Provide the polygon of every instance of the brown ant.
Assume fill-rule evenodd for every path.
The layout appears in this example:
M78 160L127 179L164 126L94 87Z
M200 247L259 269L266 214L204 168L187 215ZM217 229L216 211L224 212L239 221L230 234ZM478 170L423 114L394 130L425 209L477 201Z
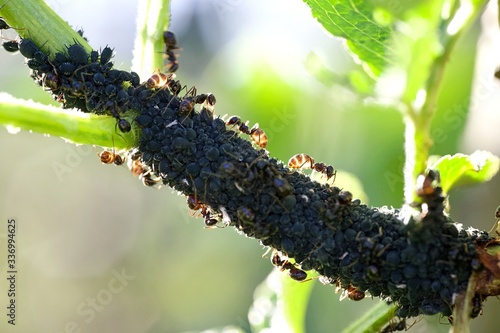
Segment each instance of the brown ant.
M145 186L153 187L154 186L160 182L160 178L153 178L153 177L150 170L143 172L139 177L142 181Z
M100 159L103 164L110 164L114 163L116 165L122 165L125 161L123 157L117 153L116 153L114 148L113 147L112 151L105 150L98 154L98 155ZM113 145L114 147L114 142Z
M325 175L328 181L332 176L335 182L336 172L333 166L327 165L321 162L319 163L315 163L314 159L310 156L306 154L302 153L301 154L297 154L291 157L289 161L288 160L288 165L290 168L299 169L309 168L313 170L321 173Z
M416 191L417 195L421 197L425 197L433 195L435 191L436 186L440 181L440 177L439 172L433 170L429 170L427 175L421 174L417 177Z
M163 38L165 45L165 54L168 60L168 65L167 65L169 74L170 73L174 73L179 67L179 63L174 52L174 50L176 50L180 49L177 45L177 43L176 38L174 33L170 31L164 31Z
M350 284L346 290L347 296L350 299L354 301L359 301L365 298L365 292L362 291L358 289L351 284Z
M137 177L141 175L145 171L142 164L139 160L131 160L130 164L128 165L131 172L134 177Z
M207 206L202 203L192 194L190 194L187 198L187 203L190 210L196 211L201 210L201 215L204 219L205 224L207 227L211 227L215 226L218 222L218 220L213 218L211 218L210 210Z
M345 289L343 291L340 297L340 300L342 300L346 298L346 297L354 301L359 301L365 298L365 292L362 291L358 289L351 284L349 284L349 286ZM339 283L337 283L336 294L341 288L341 287Z
M258 122L250 129L248 127L248 121L243 123L240 117L236 116L231 116L226 123L227 126L237 126L240 131L250 136L252 140L255 144L261 148L266 148L268 142L268 138L264 131L258 127Z
M175 74L170 73L168 74L164 74L157 70L152 75L144 84L148 89L159 88L159 89L167 87L173 95L177 95L182 90L182 86L178 80L174 80Z
M169 82L175 77L174 74L165 74L158 71L156 71L146 82L145 84L148 89L157 88L161 88L165 86L166 84L168 87Z
M195 104L206 104L213 115L213 107L216 101L214 94L203 94L197 95L196 87L191 87L188 91L185 96L180 103L178 111L179 115L183 116L183 115L187 116L194 108Z
M129 152L127 165L129 169L134 177L138 177L142 174L146 172L145 168L143 166L142 162L140 161L141 153L137 150L133 150Z
M202 94L195 96L195 103L199 104L203 104L203 108L206 108L213 115L215 112L214 106L216 102L216 99L214 95L210 93L206 94Z
M116 165L122 165L124 161L124 160L118 153L117 155L114 151L110 151L104 150L106 151L102 151L99 155L100 159L103 164L110 164L114 163Z
M291 278L297 281L304 281L307 277L307 273L304 271L298 268L288 260L284 260L282 259L277 251L275 251L271 260L274 266L278 267L281 271L288 270L288 273Z

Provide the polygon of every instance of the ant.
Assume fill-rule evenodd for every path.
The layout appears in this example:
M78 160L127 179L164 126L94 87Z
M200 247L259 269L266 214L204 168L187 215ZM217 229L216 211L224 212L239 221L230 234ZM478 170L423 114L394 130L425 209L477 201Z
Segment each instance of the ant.
M327 165L321 162L319 163L315 163L314 159L310 156L306 154L302 153L301 154L297 154L291 157L289 161L288 160L288 165L290 168L299 169L309 168L313 170L321 173L325 175L328 181L332 176L334 183L337 171L331 165Z
M122 156L117 153L115 153L115 149L113 148L112 151L105 150L98 154L98 155L100 159L103 164L110 164L114 163L116 165L121 165L123 164L125 160ZM114 139L113 141L113 145L114 147Z
M216 225L219 221L217 219L211 218L210 210L207 206L202 203L192 194L190 194L187 198L187 203L190 210L196 211L201 210L201 214L205 221L205 225L208 227L212 227Z
M417 195L421 197L425 197L433 195L435 191L437 185L440 181L440 177L439 172L433 170L429 170L427 175L421 174L417 177L417 181L416 190Z
M139 177L142 181L145 186L150 186L150 187L154 186L160 182L160 178L153 178L150 170L146 171L143 171L143 172Z
M240 131L250 136L252 140L255 144L261 148L266 148L268 142L268 138L264 131L258 127L258 122L250 129L248 127L248 121L244 123L242 122L240 117L236 116L232 116L226 123L227 126L237 126Z
M129 121L125 119L120 117L118 105L117 107L115 102L108 101L105 105L105 107L109 107L109 109L108 109L111 114L116 120L115 131L117 126L122 133L127 133L131 131L131 125Z
M99 155L100 161L104 164L109 164L113 163L116 165L121 165L124 163L124 159L118 154L117 155L114 151L110 151L104 150Z
M166 74L156 71L145 83L146 88L151 89L156 88L160 89L165 87L169 89L169 90L173 95L177 96L183 88L179 81L174 79L176 75L172 73Z
M130 162L128 165L129 168L133 176L136 177L140 176L145 171L142 164L139 160L130 160Z
M207 109L213 116L215 112L214 106L216 102L216 99L214 95L210 93L206 94L202 94L195 96L195 103L200 104L204 104L203 107Z
M165 86L169 87L169 83L172 81L175 76L174 74L165 74L158 71L158 72L154 73L146 82L145 84L148 89L157 88L161 88Z
M358 289L351 284L350 283L348 287L344 292L344 294L346 294L348 298L354 301L359 301L365 298L365 292L362 291Z
M213 113L213 107L216 101L214 94L203 94L197 95L196 87L191 87L188 91L185 96L180 103L178 111L179 115L188 115L194 108L195 104L201 104L206 103L209 110Z
M137 177L146 172L145 168L144 168L142 163L140 160L140 158L142 154L138 150L134 149L134 150L129 151L127 155L127 166L131 172L134 177Z
M288 260L284 260L282 259L277 251L275 251L271 260L272 264L277 267L280 268L281 271L288 270L288 273L291 278L297 281L304 281L307 277L307 273L304 271L298 268Z
M105 150L98 154L98 155L100 159L103 164L110 164L114 163L116 165L121 165L123 164L125 160L122 156L117 153L115 153L114 147L112 151Z
M172 51L180 49L177 45L177 43L176 38L174 33L170 31L164 31L163 38L166 47L165 50L165 54L167 57L168 61L168 65L167 65L169 74L170 73L174 73L179 67L179 63L176 57L176 54Z

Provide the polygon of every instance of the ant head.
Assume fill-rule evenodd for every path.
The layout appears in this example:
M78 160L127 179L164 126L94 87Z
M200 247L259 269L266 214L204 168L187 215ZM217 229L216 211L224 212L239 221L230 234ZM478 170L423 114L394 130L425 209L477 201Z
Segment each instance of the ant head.
M174 33L170 31L164 31L163 37L164 41L165 44L172 47L175 47L177 43L176 38Z

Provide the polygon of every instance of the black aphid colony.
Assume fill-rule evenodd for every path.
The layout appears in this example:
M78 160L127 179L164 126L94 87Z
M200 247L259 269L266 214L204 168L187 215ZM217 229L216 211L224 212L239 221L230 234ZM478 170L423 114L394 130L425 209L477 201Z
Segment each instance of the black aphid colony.
M233 117L226 122L213 113L214 96L210 94L197 95L194 88L181 97L182 85L170 74L156 73L141 84L137 74L113 69L111 47L88 53L80 44L68 45L66 53L44 54L29 39L22 39L18 46L32 72L32 77L67 108L74 107L83 111L115 116L120 131L128 132L132 124L121 117L132 110L136 115L134 122L142 129L139 147L129 154L127 163L134 174L139 176L145 184L151 186L162 183L186 195L190 209L201 210L207 226L220 224L233 226L247 236L256 238L289 259L278 256L272 262L297 280L306 279L306 271L314 269L322 275L324 281L344 288L349 299L360 300L367 294L398 304L397 316L402 317L437 314L451 315L455 295L464 291L471 273L482 268L477 257L476 245L489 239L487 233L472 229L459 229L444 213L442 190L435 181L439 176L434 171L425 176L419 193L423 202L420 216L403 223L406 218L400 210L367 207L345 190L311 181L308 177L269 156L265 149L266 133L244 127L239 117ZM308 154L298 154L291 159L290 166L297 169L308 167L322 173L328 178L336 176L333 167L315 162ZM178 63L172 51L177 48L175 38L168 34L167 54L171 73L177 69ZM239 131L251 135L258 148L238 135ZM201 110L197 111L194 104L201 104Z

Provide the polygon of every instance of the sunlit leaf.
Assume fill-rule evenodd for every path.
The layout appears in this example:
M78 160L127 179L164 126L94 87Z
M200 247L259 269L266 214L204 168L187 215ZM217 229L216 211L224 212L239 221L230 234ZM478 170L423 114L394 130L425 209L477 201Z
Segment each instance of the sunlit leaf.
M289 277L288 274L280 274L283 291L282 296L282 308L285 317L292 332L296 333L305 332L305 320L307 307L310 294L314 285L314 281L297 282Z
M325 29L331 34L335 36L345 38L348 47L361 61L369 67L373 74L378 75L382 72L389 60L386 54L386 46L392 32L392 28L388 26L382 25L373 18L374 5L369 2L360 0L343 1L337 0L304 0L307 5L311 8L312 14Z
M442 187L444 192L447 193L453 188L466 185L471 185L489 181L499 170L500 162L499 158L486 151L477 151L470 155L461 154L447 155L442 157L429 168L432 169L437 169L440 173Z

